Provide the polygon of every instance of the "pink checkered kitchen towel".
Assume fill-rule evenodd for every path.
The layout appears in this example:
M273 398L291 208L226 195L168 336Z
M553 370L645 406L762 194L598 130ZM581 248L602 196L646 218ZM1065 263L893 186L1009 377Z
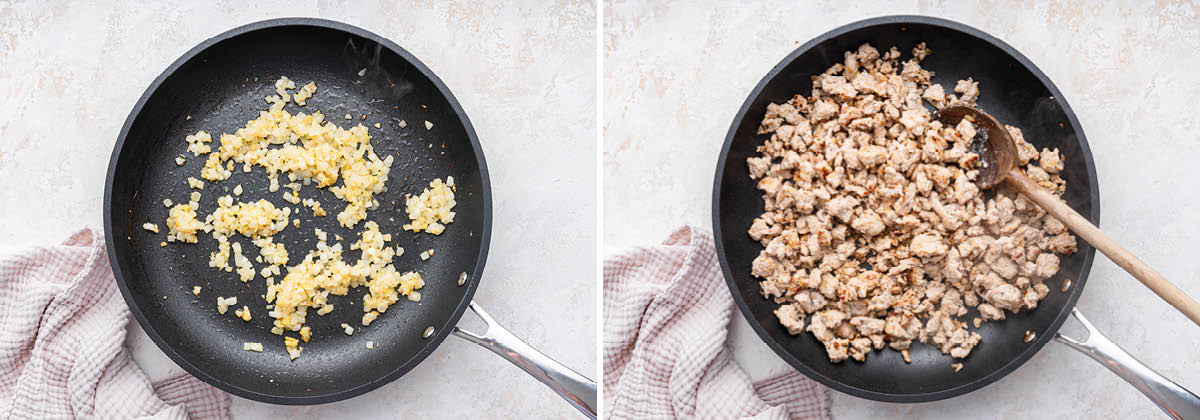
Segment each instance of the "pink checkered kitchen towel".
M681 418L718 419L749 418L762 419L830 419L827 389L795 371L753 385L734 360L726 343L733 303L719 268L711 233L692 227L685 227L673 233L662 245L635 249L606 259L604 266L603 312L604 390L605 414L612 419Z
M0 257L0 299L7 306L0 314L0 417L8 419L49 419L72 418L119 419L142 418L165 419L230 419L228 395L184 373L153 384L133 361L124 345L130 314L115 283L106 253L103 235L97 231L81 229L60 245L35 248Z

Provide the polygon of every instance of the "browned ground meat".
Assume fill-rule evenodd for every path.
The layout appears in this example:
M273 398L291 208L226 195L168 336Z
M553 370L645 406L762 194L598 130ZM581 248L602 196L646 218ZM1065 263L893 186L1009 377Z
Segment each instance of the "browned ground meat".
M905 352L913 341L929 343L955 358L965 358L982 338L970 328L1005 317L1005 313L1034 308L1050 289L1043 283L1059 270L1059 255L1075 252L1075 239L1061 223L1015 192L1002 187L989 199L975 184L977 156L968 149L977 129L966 120L952 128L932 119L926 103L936 108L958 104L974 105L979 95L979 83L971 79L958 81L951 93L931 82L932 73L921 68L920 61L931 52L923 43L915 47L912 58L902 61L896 47L884 53L867 44L844 54L845 59L814 78L812 95L769 106L758 133L771 135L747 163L765 201L764 213L755 220L748 233L764 247L752 265L764 296L782 305L775 313L793 335L808 330L824 343L831 361L864 360L871 350L889 347ZM1024 140L1019 129L1008 126L1017 144L1019 166L1040 185L1060 195L1067 187L1059 175L1064 161L1058 150L1039 150ZM970 306L976 308L979 316L968 315Z

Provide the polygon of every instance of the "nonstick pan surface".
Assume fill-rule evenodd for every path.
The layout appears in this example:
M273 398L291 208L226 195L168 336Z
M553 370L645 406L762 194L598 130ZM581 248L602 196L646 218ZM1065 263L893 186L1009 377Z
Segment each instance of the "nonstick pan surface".
M316 404L350 398L391 382L421 362L451 331L470 302L486 259L491 223L490 186L484 158L472 125L449 89L420 61L394 43L362 29L326 20L295 18L259 22L225 32L188 51L150 85L125 122L110 160L105 195L105 230L109 255L120 289L139 324L169 357L196 377L238 396L278 404ZM161 244L166 233L155 234L140 228L145 221L163 225L168 211L161 201L186 202L190 191L185 178L198 175L204 160L185 152L185 136L196 132L231 133L268 107L263 98L274 93L273 82L284 75L301 85L315 80L319 90L303 109L289 103L289 113L321 111L338 126L368 125L377 154L396 156L385 192L377 195L381 207L367 214L407 252L393 261L399 271L417 270L426 281L419 304L402 298L369 327L361 327L363 287L332 300L337 310L322 317L309 312L313 338L298 359L290 361L264 307L265 279L241 283L235 274L208 268L207 260L217 243L208 235L200 235L199 244ZM239 184L245 189L239 201L266 199L278 206L298 207L299 229L290 225L274 238L287 247L293 265L315 246L314 227L343 237L345 249L363 229L364 221L351 229L340 228L335 217L346 205L326 189L303 187L301 197L317 197L329 215L315 218L309 209L284 202L281 190L270 194L264 169L257 167L250 174L236 170L229 180L208 183L201 193L199 215L211 213L217 199ZM405 231L404 194L418 194L432 179L453 176L457 184L455 221L439 236ZM215 310L216 297L238 297L238 307L249 305L254 319L249 323ZM243 342L263 342L263 353L242 351ZM257 249L245 237L234 235L252 259ZM339 325L344 322L356 327L353 337L345 335ZM417 255L428 249L436 250L434 257L424 262ZM359 252L351 249L342 256L348 261L357 260ZM187 164L178 167L173 159L183 154ZM422 332L432 325L436 333L425 339ZM464 285L457 284L461 272L469 275ZM203 287L198 298L192 295L193 286ZM377 349L366 349L365 341L377 342Z
M1009 315L1005 321L988 323L976 330L984 339L963 362L965 367L957 373L949 365L955 361L930 345L914 344L911 352L912 364L906 364L898 352L888 350L872 352L864 363L849 360L836 364L830 363L822 344L809 333L791 336L771 312L779 306L759 295L759 280L750 275L751 262L762 248L746 234L754 218L762 213L763 201L748 173L746 158L756 155L755 148L767 138L755 133L769 103L783 103L796 94L808 95L811 91L811 76L842 60L842 53L868 42L883 51L895 45L907 60L913 46L924 40L934 52L923 61L923 67L936 73L933 81L951 89L957 80L974 77L981 90L978 106L1003 122L1022 128L1025 138L1038 147L1056 147L1066 156L1063 176L1069 185L1063 200L1095 224L1099 221L1099 196L1093 160L1081 126L1060 91L1033 63L1007 44L976 29L947 20L916 16L889 16L860 21L830 31L802 45L778 64L757 84L734 118L718 162L713 191L713 223L719 260L737 306L761 339L787 362L806 375L837 390L868 399L896 402L922 402L958 396L992 383L1016 369L1047 343L1070 313L1085 284L1095 250L1080 240L1077 253L1062 257L1060 272L1046 282L1052 292L1033 310ZM1035 339L1027 343L1023 340L1028 330L1036 333ZM1070 285L1065 292L1059 289L1069 280ZM976 315L973 307L967 319Z

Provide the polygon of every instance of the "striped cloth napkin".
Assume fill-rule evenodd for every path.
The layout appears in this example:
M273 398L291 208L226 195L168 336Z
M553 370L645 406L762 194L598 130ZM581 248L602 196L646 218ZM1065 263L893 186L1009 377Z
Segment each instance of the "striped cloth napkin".
M228 395L184 373L153 384L131 358L124 344L130 313L118 290L106 255L104 238L100 232L86 229L77 232L60 245L35 248L0 256L0 300L8 303L0 315L0 417L8 419L57 419L64 418L126 419L137 418L170 419L229 419L230 415Z
M724 419L743 418L766 419L830 419L828 394L824 387L795 371L754 384L734 361L726 343L733 303L720 271L711 233L690 226L676 230L662 245L635 249L606 259L604 263L603 313L604 411L609 419L666 419L673 418Z

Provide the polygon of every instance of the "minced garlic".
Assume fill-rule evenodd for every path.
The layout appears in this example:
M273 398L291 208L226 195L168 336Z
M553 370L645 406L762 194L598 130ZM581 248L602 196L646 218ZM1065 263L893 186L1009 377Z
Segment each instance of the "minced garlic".
M197 242L196 232L204 228L204 224L196 218L196 212L191 203L174 205L170 210L166 223L169 230L168 242L173 242L177 240L182 242L193 243Z
M229 306L237 304L237 297L225 298L218 296L216 300L217 307L218 313L222 315L226 313Z
M285 348L291 361L299 357L304 347L298 346L299 342L296 338L290 337L284 337L285 344Z
M242 308L236 310L235 313L236 316L244 321L248 322L252 320L250 311L248 307L244 305Z
M345 210L337 216L343 227L352 227L365 217L365 211L379 205L372 196L383 190L394 157L379 158L375 153L371 145L367 127L360 124L347 130L326 121L320 111L309 115L301 113L293 115L281 109L273 109L262 113L233 134L222 134L219 149L209 154L201 175L211 181L227 179L232 172L222 166L226 161L263 166L270 173L286 173L315 183L318 188L329 188L338 198L348 202ZM343 185L334 185L340 177Z
M204 189L205 183L202 181L194 177L188 177L187 182L190 188L200 189Z
M365 313L361 321L363 326L369 326L374 320L378 318L380 312L373 311L371 312Z
M403 229L416 232L424 231L439 236L445 229L444 224L452 223L456 213L452 211L456 203L454 198L453 177L448 177L446 183L437 178L430 182L430 186L417 196L408 195L406 199L406 212L412 223L403 225Z
M315 82L310 82L302 87L298 92L294 94L293 101L299 106L305 106L307 99L311 98L317 89Z
M199 131L195 134L186 136L185 140L188 144L187 150L195 156L201 156L199 155L210 153L211 149L209 143L213 142L211 137L206 131Z
M218 199L218 208L206 219L212 226L214 232L229 236L236 232L250 238L256 239L271 236L282 230L287 224L291 212L290 208L276 208L271 202L261 199L254 203L234 202L232 196L223 196Z
M391 262L404 248L388 245L392 235L380 233L377 223L368 220L359 238L348 249L362 251L359 259L352 264L342 260L342 237L336 234L337 243L327 244L328 235L318 230L319 243L300 263L289 267L289 254L282 244L273 243L272 237L290 224L299 229L299 204L309 207L318 218L327 214L321 203L314 198L300 199L301 185L327 189L346 204L336 218L342 227L353 228L380 204L374 196L384 191L394 156L379 157L373 149L368 128L361 123L345 129L327 120L321 112L291 114L283 109L289 101L301 106L317 92L316 84L311 82L292 93L297 84L284 76L274 83L275 94L264 98L270 106L232 134L221 134L215 148L212 135L202 130L186 137L188 151L197 157L207 154L199 178L187 177L188 188L203 190L206 183L229 179L238 164L243 172L251 172L253 165L265 168L272 194L284 186L283 199L295 207L277 207L269 201L235 202L246 190L240 184L233 187L232 194L218 197L216 209L202 219L197 216L201 194L193 190L188 203L173 206L168 198L162 203L169 208L167 241L197 243L197 232L209 232L217 242L217 250L210 254L209 266L237 274L245 283L259 276L265 278L268 315L274 319L272 333L298 332L299 338L285 337L285 346L291 360L298 357L313 333L305 323L309 308L322 315L333 311L328 295L346 295L351 287L367 286L369 292L363 297L363 325L369 324L403 296L419 302L423 279L415 272L400 273ZM453 179L448 177L446 183L436 179L423 194L409 198L410 230L440 234L453 219ZM242 243L231 240L236 233L250 239L260 252L254 258L243 252ZM218 312L223 314L238 301L236 297L217 297ZM234 315L247 322L252 320L249 305L243 305ZM261 343L244 343L244 350L262 351ZM343 332L353 334L355 328L343 323ZM144 228L157 232L157 226L147 222ZM187 161L181 154L175 161L181 166ZM201 286L193 286L193 294L199 297ZM286 185L281 185L280 175L287 176ZM261 265L256 271L251 259Z
M232 268L229 266L228 261L230 254L230 244L225 236L220 236L218 242L218 249L216 252L210 253L209 266L218 269L228 271L232 271Z
M315 199L310 198L306 198L302 200L304 205L312 209L314 215L318 217L322 217L326 215L326 211L322 208L321 203Z
M318 229L314 231L318 240L316 251L310 253L300 264L288 268L287 273L278 284L268 279L267 301L276 305L269 315L276 319L274 323L278 335L285 331L301 331L306 321L309 308L315 309L320 313L326 313L333 309L328 300L329 294L345 296L352 287L367 286L370 292L364 297L364 311L377 316L398 300L399 296L406 296L425 285L419 274L412 272L401 274L391 265L395 254L394 249L386 244L391 239L391 235L381 233L377 223L368 220L360 239L352 244L351 249L361 251L360 259L352 265L343 261L341 244L327 245L328 234Z

